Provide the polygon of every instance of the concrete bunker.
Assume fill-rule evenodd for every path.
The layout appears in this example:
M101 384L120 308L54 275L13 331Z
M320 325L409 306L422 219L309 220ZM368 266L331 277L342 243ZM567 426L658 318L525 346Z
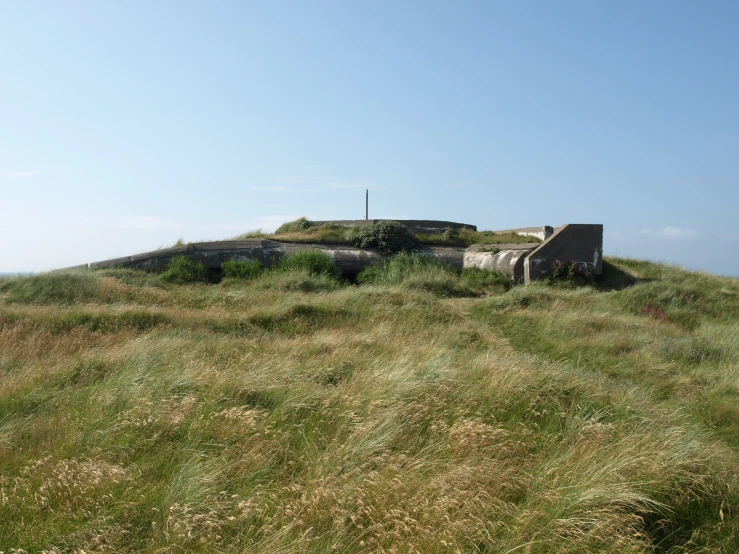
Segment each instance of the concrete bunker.
M529 283L548 276L555 262L574 262L582 270L599 276L602 271L602 248L603 226L599 224L567 224L557 228L546 226L499 230L493 232L535 237L543 242L461 246L424 246L419 253L439 257L457 269L473 268L500 271L520 283ZM183 255L212 269L219 269L222 263L229 260L258 260L268 268L285 255L303 250L318 249L328 254L346 275L355 275L371 264L383 261L385 257L374 249L335 244L294 243L263 239L246 239L194 243L140 254L81 265L68 269L124 267L148 269L165 269L175 256ZM427 220L399 220L413 232L427 234L440 233L449 228L477 230L476 226L462 223ZM335 221L315 221L316 224L330 223L349 227L369 225L382 220L339 220Z

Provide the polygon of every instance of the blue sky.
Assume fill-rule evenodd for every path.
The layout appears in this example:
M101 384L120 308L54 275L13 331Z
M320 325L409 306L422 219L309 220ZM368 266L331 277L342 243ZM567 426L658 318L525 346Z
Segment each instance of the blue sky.
M315 219L364 217L364 188L370 189L370 217L447 219L475 224L482 229L565 223L604 223L606 253L653 259L739 277L739 2L233 2L37 2L26 0L0 5L0 272L43 270L145 251L177 241L227 238L251 229L273 230L280 222L303 215Z

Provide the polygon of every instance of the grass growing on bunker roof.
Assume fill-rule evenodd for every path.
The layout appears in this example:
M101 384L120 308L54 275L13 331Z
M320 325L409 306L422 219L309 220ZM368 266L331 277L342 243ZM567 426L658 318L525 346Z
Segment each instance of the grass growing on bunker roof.
M125 269L65 274L64 280L23 278L0 281L0 551L55 552L445 552L618 553L737 552L738 544L739 292L737 281L644 262L608 258L606 278L589 287L567 288L539 285L510 287L487 275L465 274L408 257L379 272L369 281L353 287L303 265L286 271L263 271L254 279L228 279L219 284L168 284L149 274ZM450 277L485 294L457 298L408 284ZM302 279L335 284L318 292L282 286Z

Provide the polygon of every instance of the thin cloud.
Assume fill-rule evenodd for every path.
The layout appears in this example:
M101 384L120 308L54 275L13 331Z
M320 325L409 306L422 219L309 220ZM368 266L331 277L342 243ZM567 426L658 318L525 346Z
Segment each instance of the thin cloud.
M171 230L179 230L183 228L183 225L174 221L160 218L145 216L131 216L124 218L123 223L124 227L135 229L156 230L160 229Z
M673 226L666 226L658 230L646 229L639 231L639 234L646 237L651 237L664 240L692 240L698 238L699 234L695 229L689 228L684 228Z
M245 190L255 192L259 191L274 192L284 192L293 191L294 187L290 186L280 185L270 185L266 186L257 186L247 187Z
M338 181L334 182L330 182L325 185L326 188L331 189L364 189L369 187L365 182L359 181L346 181L344 182Z
M655 236L665 239L676 240L694 239L698 237L698 233L695 229L689 228L683 228L670 226L666 226L656 232Z
M9 179L26 178L38 176L42 174L43 172L39 170L27 170L25 171L21 171L13 172L5 174L5 177Z

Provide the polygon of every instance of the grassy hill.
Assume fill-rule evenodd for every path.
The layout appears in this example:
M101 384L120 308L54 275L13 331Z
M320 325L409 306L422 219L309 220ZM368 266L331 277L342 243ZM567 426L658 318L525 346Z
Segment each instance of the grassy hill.
M446 552L535 553L738 552L739 540L739 281L626 259L606 259L604 279L594 285L577 287L567 282L512 287L504 278L400 259L350 285L319 264L293 263L269 272L239 270L219 283L174 283L209 278L196 272L159 275L129 270L50 274L0 280L0 551L55 552Z

